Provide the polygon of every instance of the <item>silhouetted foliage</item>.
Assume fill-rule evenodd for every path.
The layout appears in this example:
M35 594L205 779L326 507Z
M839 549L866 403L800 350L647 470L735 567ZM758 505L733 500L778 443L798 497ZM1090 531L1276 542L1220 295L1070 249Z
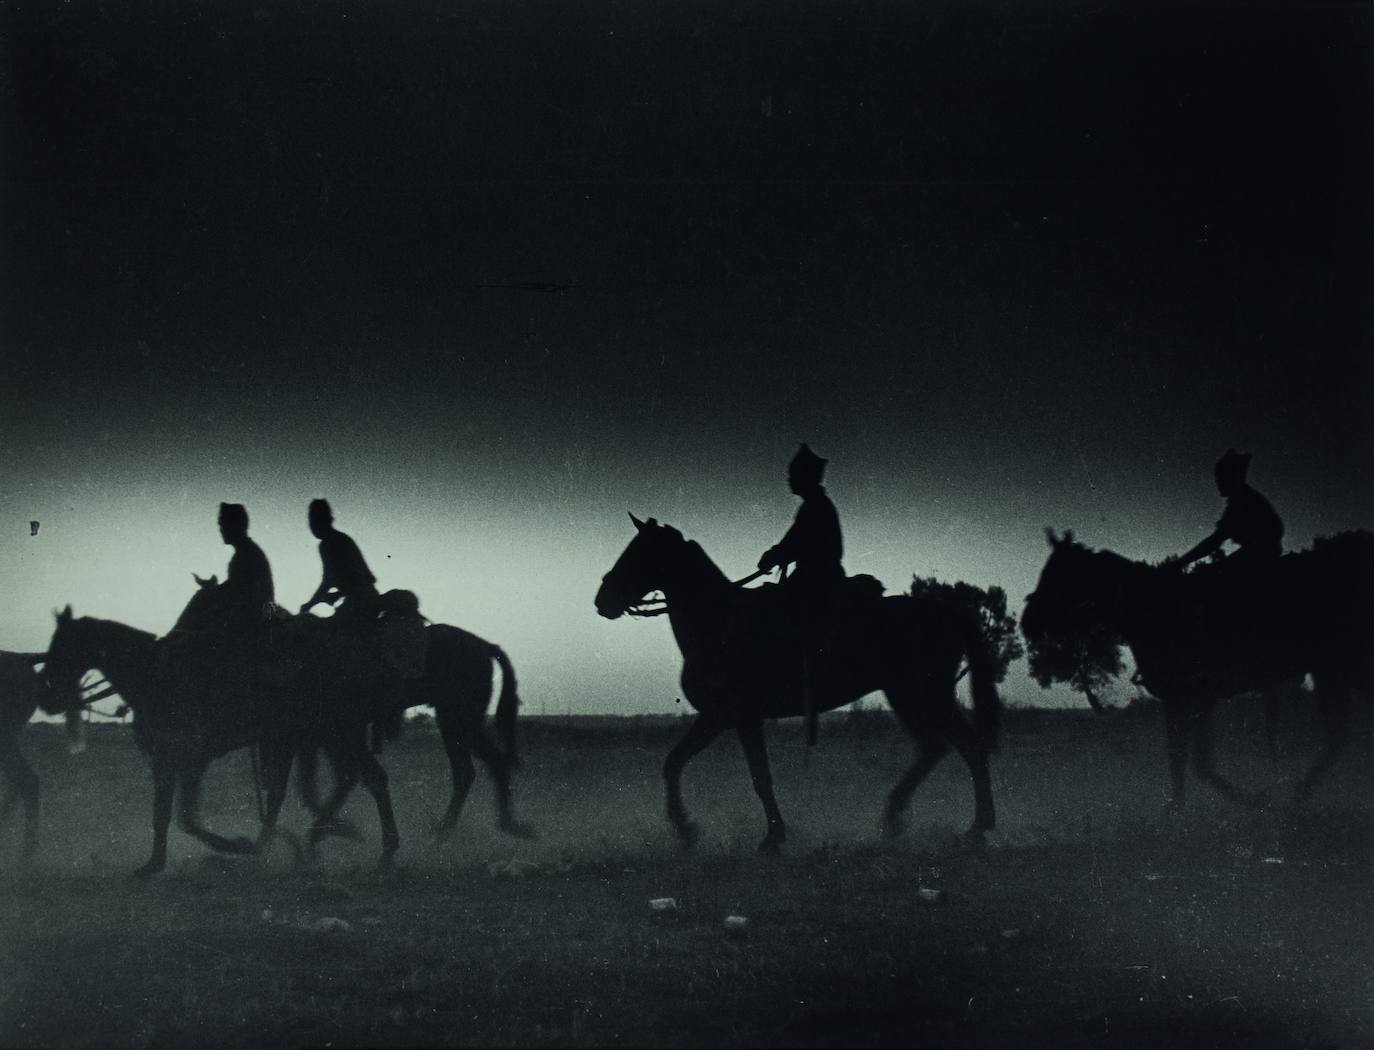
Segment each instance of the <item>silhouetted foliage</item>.
M1005 678L1011 663L1025 654L1020 640L1016 618L1007 613L1006 593L1001 587L993 586L985 590L962 581L951 584L933 578L913 577L909 593L912 597L933 599L947 602L968 612L977 617L993 663L993 681L1000 684Z
M1047 689L1056 682L1062 682L1091 697L1097 694L1123 671L1122 639L1100 620L1085 618L1073 630L1060 633L1026 633L1029 658L1029 671L1033 679Z

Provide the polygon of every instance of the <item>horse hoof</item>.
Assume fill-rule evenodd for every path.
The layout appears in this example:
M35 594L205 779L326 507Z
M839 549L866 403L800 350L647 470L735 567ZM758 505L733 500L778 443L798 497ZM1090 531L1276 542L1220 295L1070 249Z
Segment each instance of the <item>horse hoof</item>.
M768 856L778 856L781 852L784 839L781 837L776 837L769 835L764 838L760 843L758 847L758 852L763 855Z
M963 839L966 844L976 848L986 845L986 833L989 829L979 825L974 825L967 830L964 834Z
M145 880L159 873L164 870L165 864L153 861L150 861L134 871L132 877L139 880Z
M899 817L894 816L884 819L881 826L881 835L883 839L889 841L894 840L902 836L905 831L905 822Z
M428 831L428 837L432 840L438 842L446 841L451 835L455 825L453 822L440 821L431 826Z
M679 847L684 850L690 850L695 846L699 838L699 830L693 822L685 822L674 826Z
M255 840L245 836L241 836L230 840L228 851L234 853L254 854L258 852L258 845Z
M522 821L508 821L500 824L500 830L504 833L513 837L525 840L534 840L538 838L538 834L533 825Z

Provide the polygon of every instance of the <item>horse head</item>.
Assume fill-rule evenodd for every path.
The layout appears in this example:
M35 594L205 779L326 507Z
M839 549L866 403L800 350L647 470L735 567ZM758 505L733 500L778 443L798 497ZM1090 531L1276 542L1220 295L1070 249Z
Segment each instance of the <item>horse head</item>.
M612 619L641 609L647 596L663 587L672 554L681 548L685 541L681 533L671 526L661 524L652 518L642 521L630 513L637 532L609 571L604 576L595 598L596 611L605 618Z
M1046 688L1054 681L1065 682L1086 693L1095 708L1099 706L1092 692L1094 686L1105 682L1121 671L1119 626L1112 615L1113 593L1125 580L1120 568L1130 563L1106 551L1093 551L1074 539L1071 530L1061 536L1047 528L1046 535L1052 551L1041 572L1035 590L1027 597L1020 623L1033 678Z
M48 647L41 677L42 686L39 692L40 706L46 714L60 714L82 706L81 680L90 666L81 635L81 621L75 618L69 603L61 612L55 612L56 627Z
M1072 530L1066 530L1061 536L1047 526L1045 533L1051 552L1038 578L1035 590L1027 596L1025 609L1021 618L1022 631L1030 641L1064 619L1069 612L1082 606L1086 595L1086 577L1090 569L1091 551L1075 539Z

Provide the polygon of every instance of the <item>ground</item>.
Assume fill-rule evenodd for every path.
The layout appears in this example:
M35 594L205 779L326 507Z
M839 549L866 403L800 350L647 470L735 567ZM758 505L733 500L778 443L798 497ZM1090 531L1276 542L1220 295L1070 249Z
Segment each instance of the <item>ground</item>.
M67 756L59 727L30 727L23 744L47 786L43 850L30 870L19 869L13 825L0 842L0 1043L6 1046L295 1045L781 1045L1374 1047L1374 958L1367 927L1374 900L1374 814L1368 717L1333 778L1300 813L1281 803L1315 744L1308 711L1286 714L1278 765L1270 764L1253 711L1240 700L1224 709L1219 761L1246 785L1273 785L1277 804L1265 811L1242 811L1197 788L1182 817L1163 813L1163 727L1150 705L1104 717L1074 712L1011 711L993 771L1001 828L982 849L960 837L973 812L970 786L956 759L940 767L913 803L907 836L889 844L876 835L882 798L910 758L910 747L887 715L872 712L823 718L820 746L808 757L796 722L769 726L777 788L791 836L781 857L756 854L764 826L737 743L725 738L687 768L686 800L704 835L691 856L675 850L662 819L661 758L681 727L675 719L525 720L516 807L541 833L534 843L508 839L494 830L490 785L481 777L454 840L434 845L423 834L447 800L447 767L433 726L415 725L385 753L405 841L394 870L377 870L378 833L370 801L360 793L347 808L368 836L363 843L332 842L314 865L298 869L284 846L265 859L217 858L174 829L168 872L144 883L128 877L148 852L151 785L125 726L98 727L84 756ZM250 832L256 820L246 754L222 759L206 787L205 820L218 830ZM293 801L285 824L300 829L304 815Z

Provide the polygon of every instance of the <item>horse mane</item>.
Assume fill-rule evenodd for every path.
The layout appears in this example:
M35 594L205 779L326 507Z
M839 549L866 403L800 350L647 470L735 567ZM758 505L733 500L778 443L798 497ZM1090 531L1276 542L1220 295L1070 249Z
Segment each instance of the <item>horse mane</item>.
M684 545L692 557L696 558L707 571L724 582L730 582L726 575L706 552L698 541L684 539Z
M80 617L73 621L73 626L80 626L85 629L98 627L112 633L122 635L130 642L146 644L151 644L157 640L156 634L117 621L90 617Z

